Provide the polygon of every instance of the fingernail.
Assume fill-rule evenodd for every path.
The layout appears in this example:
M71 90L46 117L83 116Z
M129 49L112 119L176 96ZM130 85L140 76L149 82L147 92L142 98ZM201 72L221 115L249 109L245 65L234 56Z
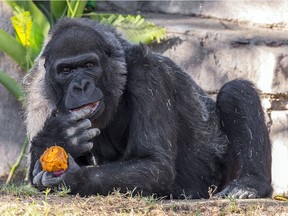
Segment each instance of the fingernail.
M99 132L99 129L95 128L90 130L91 132L91 136L93 136L93 137L99 134L98 130Z
M97 128L94 128L96 129L96 135L98 135L102 132Z
M90 151L93 147L93 143L91 142L88 143L89 147L89 149Z

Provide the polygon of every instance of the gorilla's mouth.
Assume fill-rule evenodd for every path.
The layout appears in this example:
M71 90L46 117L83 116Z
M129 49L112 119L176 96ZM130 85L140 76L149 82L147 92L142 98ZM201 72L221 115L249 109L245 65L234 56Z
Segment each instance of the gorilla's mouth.
M99 107L100 101L97 101L92 103L86 104L85 105L72 109L69 110L72 112L78 111L84 109L85 109L89 108L87 109L91 109L91 113L92 113Z

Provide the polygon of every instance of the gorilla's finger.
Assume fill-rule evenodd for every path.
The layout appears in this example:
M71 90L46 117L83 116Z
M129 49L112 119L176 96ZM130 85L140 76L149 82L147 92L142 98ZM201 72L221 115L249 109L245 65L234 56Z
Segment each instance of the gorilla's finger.
M243 190L239 191L239 193L235 196L240 199L244 199L249 197L250 193L249 191L248 191Z
M91 121L89 119L85 119L83 120L82 120L78 122L77 123L75 126L71 127L66 130L66 134L69 138L69 136L73 136L78 130L84 130L90 128L92 125Z
M75 127L78 129L87 129L91 127L92 125L91 121L89 119L85 119L83 120L82 120L78 122L77 123Z
M34 177L39 173L42 171L42 167L39 160L37 160L34 166L34 167L32 174L33 178Z
M231 186L228 186L221 191L217 193L212 197L216 198L223 198L227 196L231 189Z
M249 199L253 199L257 198L257 197L256 193L250 193L248 196Z
M73 172L79 169L80 168L73 158L70 154L68 154L68 158L69 172L73 171L71 172Z
M77 147L80 154L83 154L89 151L93 148L93 143L91 142L85 142L83 143L82 143Z
M35 185L37 187L41 187L42 185L42 177L44 173L44 171L42 171L36 175L33 179L33 185Z
M53 173L48 172L44 172L42 179L42 185L46 187L53 187L59 185L63 180L61 176L57 177L54 177Z
M89 117L88 116L93 110L94 109L87 107L89 108L81 109L82 110L72 112L70 119L73 121L77 121L81 119L84 119L85 117Z
M230 191L229 195L236 198L240 198L240 197L242 194L244 198L245 194L245 190L241 189L237 187L235 188L233 188L231 192Z
M82 143L92 139L93 138L100 134L100 130L96 128L92 128L94 129L87 130L85 131L81 134L75 136L71 138L70 137L70 142L69 142L73 147L73 148L81 144Z
M235 193L236 198L244 199L251 198L256 198L257 196L257 192L254 190L250 188L242 188L244 189L239 189L237 193Z
M78 139L79 143L90 140L100 134L100 130L97 128L94 128L87 130L82 133L79 137Z

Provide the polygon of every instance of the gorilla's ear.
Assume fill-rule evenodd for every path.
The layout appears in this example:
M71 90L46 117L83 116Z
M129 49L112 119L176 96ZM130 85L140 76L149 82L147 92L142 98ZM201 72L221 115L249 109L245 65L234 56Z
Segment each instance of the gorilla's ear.
M34 65L28 73L23 80L23 86L26 92L26 98L24 102L25 114L26 120L27 134L31 141L35 135L40 131L41 131L47 118L49 118L55 108L55 104L50 100L46 90L45 79L45 74L46 72L44 67L45 59L42 55L42 51L36 61L35 59ZM48 38L43 46L43 50L45 49L47 42L48 44L49 39Z

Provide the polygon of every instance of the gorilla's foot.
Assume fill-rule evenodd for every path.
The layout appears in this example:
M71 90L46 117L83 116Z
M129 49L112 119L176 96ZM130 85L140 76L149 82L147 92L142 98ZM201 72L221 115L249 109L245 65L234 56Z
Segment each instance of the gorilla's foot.
M267 183L264 182L266 181L262 179L262 181L256 177L251 178L251 175L249 179L248 177L235 180L232 182L226 187L221 191L213 196L216 198L222 198L229 197L243 199L259 198L263 197L267 197L271 196L271 184Z
M240 186L230 185L229 185L220 192L215 195L214 198L222 198L229 197L242 199L253 198L258 198L259 196L257 193L257 191L255 189L246 187L244 186L238 185Z

